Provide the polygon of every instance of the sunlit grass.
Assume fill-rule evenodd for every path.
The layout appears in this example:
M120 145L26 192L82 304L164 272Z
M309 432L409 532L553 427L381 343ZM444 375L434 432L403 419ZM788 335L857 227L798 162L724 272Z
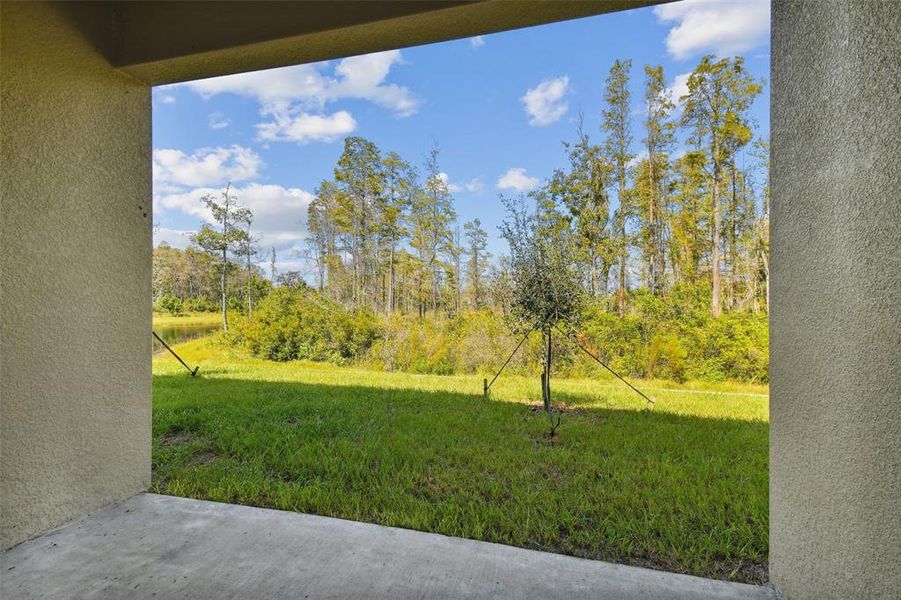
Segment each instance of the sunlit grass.
M482 397L482 377L450 377L377 372L312 363L276 363L255 359L203 339L176 347L190 365L200 364L200 378L193 378L169 356L154 360L154 490L162 493L313 513L719 578L756 582L766 580L767 540L768 401L761 386L704 385L702 392L664 390L666 382L639 382L657 402L650 410L643 399L612 379L553 381L553 391L564 412L557 436L549 438L547 418L537 407L541 397L538 379L502 375L488 400Z
M152 322L154 327L166 327L181 326L185 327L206 326L213 326L220 325L222 321L221 313L216 312L197 312L193 313L186 313L176 316L160 313L154 313Z

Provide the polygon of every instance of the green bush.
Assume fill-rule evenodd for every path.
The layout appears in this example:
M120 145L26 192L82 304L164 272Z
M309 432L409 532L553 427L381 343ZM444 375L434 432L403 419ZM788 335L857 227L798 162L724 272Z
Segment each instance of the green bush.
M715 318L710 313L710 286L685 284L675 288L665 297L654 296L643 290L630 295L630 311L623 317L607 311L605 305L599 303L588 307L583 318L584 339L609 365L623 374L635 377L670 379L677 381L696 379L711 381L736 380L764 383L768 382L768 322L766 314L745 312L724 314Z
M246 345L253 354L273 360L309 359L344 364L355 362L384 370L431 374L477 374L492 378L521 338L510 330L500 315L489 310L465 311L456 316L430 315L423 318L410 314L376 317L367 312L347 310L309 289L278 287L255 307L253 320L239 321L229 333L230 343ZM585 307L577 340L625 377L677 380L699 379L710 381L735 380L764 383L768 382L768 317L761 313L727 313L715 319L710 315L710 287L685 285L671 290L666 298L639 291L631 294L628 313L620 318L603 300ZM554 334L556 376L606 377L605 372L561 334ZM533 335L512 359L505 372L535 375L541 371L540 335Z
M233 343L242 343L255 355L272 360L283 361L306 359L344 364L364 358L378 334L377 323L372 315L362 311L350 312L310 290L283 288L275 289L255 307L253 318L241 322L236 335L232 337Z
M370 355L373 366L384 369L416 373L441 374L462 374L489 373L499 368L518 340L508 329L500 318L488 310L466 311L454 317L441 316L421 318L411 315L395 315L385 320L381 335L374 345ZM510 365L511 371L521 370L529 361L529 349L523 349Z
M183 308L182 300L176 296L170 294L166 294L157 299L154 308L159 312L166 312L173 316L177 316L182 314Z
M715 319L711 318L704 328L698 331L693 346L692 366L689 370L689 377L694 378L715 381L730 379L763 383L768 382L768 324L766 315L749 313L729 313Z
M211 301L203 297L197 298L189 298L184 301L184 310L188 312L217 312L220 308L219 304Z

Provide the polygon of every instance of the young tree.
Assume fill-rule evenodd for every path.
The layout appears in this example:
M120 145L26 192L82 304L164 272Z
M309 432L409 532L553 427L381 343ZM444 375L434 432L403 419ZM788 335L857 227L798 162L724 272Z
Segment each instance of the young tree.
M513 201L504 199L508 217L501 224L501 234L509 245L512 283L511 314L515 327L528 332L538 330L542 332L543 348L542 394L544 406L551 424L551 436L555 433L559 420L555 423L553 417L550 382L553 359L552 330L562 324L567 327L573 326L580 313L582 290L579 273L574 264L571 239L568 228L560 227L561 217L555 214L551 203L539 200L534 211L529 210L524 200Z
M251 234L251 226L253 222L253 215L250 209L244 209L238 210L236 225L243 231L238 242L237 254L245 259L246 281L246 306L248 318L252 318L253 310L253 265L252 261L253 257L257 255L259 238L253 238Z
M464 224L464 233L466 241L466 247L465 252L467 256L466 271L467 284L472 306L478 309L484 307L486 298L484 279L488 268L491 255L487 250L487 234L481 226L481 222L478 218Z
M765 291L765 304L767 312L769 312L770 301L769 270L769 200L770 196L769 177L769 168L770 158L768 142L759 139L754 146L754 155L758 162L758 169L762 172L761 209L759 217L755 222L754 231L755 242L752 249L759 261L761 276L763 280Z
M449 271L448 282L450 286L450 291L452 295L453 314L459 314L461 308L462 294L462 266L461 262L464 253L464 249L462 245L461 233L460 226L454 227L453 239L449 248L449 254L451 259L452 267Z
M618 274L617 309L621 317L625 314L628 286L627 274L629 241L627 232L628 220L632 212L631 202L628 191L628 183L631 172L630 163L634 156L630 151L632 139L630 113L631 94L629 88L630 73L632 64L631 60L616 60L607 77L604 97L606 104L603 114L603 129L607 134L605 152L608 161L613 169L613 182L619 204L614 217L614 228L617 241Z
M210 256L217 259L220 272L220 294L223 329L228 330L227 302L228 298L228 275L231 264L229 253L241 248L246 234L239 224L252 218L250 209L238 207L236 196L230 193L230 183L221 193L221 202L217 202L214 196L210 194L205 195L201 199L205 206L210 210L213 220L221 228L217 230L205 223L192 237L192 241Z

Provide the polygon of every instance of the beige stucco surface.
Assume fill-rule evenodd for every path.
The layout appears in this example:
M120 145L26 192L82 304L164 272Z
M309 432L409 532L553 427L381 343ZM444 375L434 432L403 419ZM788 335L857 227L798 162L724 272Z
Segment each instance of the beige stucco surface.
M868 0L822 2L790 0L773 3L772 90L772 222L770 577L786 599L901 598L901 141L901 3Z
M0 9L3 42L0 51L0 212L3 227L0 231L0 336L0 548L4 548L147 487L150 475L150 296L151 240L150 99L147 87L112 69L58 9L42 3L4 3ZM79 7L85 27L106 25L105 16L91 13L98 7Z

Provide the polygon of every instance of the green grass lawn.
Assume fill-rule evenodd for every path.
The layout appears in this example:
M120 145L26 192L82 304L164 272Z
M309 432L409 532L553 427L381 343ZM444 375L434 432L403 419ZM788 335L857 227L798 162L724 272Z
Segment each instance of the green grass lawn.
M611 379L554 381L554 395L565 409L557 436L549 439L547 417L535 407L541 402L538 378L501 377L487 402L481 395L482 377L448 377L376 372L308 363L271 363L221 348L212 340L196 340L175 348L191 364L200 364L200 378L193 378L167 354L153 359L153 492L326 515L710 577L758 583L767 580L768 516L768 400L759 386L704 386L705 392L665 391L661 382L646 382L657 404L649 411L641 398Z
M152 320L153 327L165 327L182 326L186 327L205 326L215 326L220 325L222 321L222 315L218 312L202 312L186 313L175 316L165 313L158 313L154 312Z

